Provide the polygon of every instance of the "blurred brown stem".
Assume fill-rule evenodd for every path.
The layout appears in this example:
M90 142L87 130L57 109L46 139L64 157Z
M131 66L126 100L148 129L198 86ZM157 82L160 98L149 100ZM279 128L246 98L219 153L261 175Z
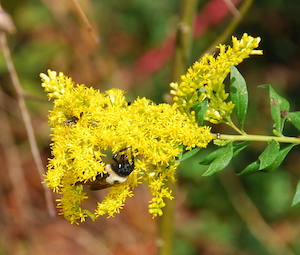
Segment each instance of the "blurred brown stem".
M193 34L193 24L194 18L196 11L198 0L181 0L181 11L178 24L177 31L176 39L174 56L173 63L173 68L171 76L173 82L177 82L180 81L180 77L185 73L190 56L191 47Z
M91 34L93 38L94 38L97 43L99 43L100 39L95 33L87 17L83 11L77 0L72 0L76 9L77 12L79 16L85 25L87 29Z
M11 126L9 118L4 106L7 102L4 98L2 90L0 88L0 124L1 122L0 142L5 159L8 170L6 174L9 178L11 184L13 188L12 192L15 203L14 209L17 214L13 213L10 214L12 224L15 224L14 228L18 229L18 231L25 232L28 230L27 220L31 214L28 204L30 198L26 184L25 179L24 173L21 165L20 156L16 145ZM3 192L6 187L0 187L2 188L1 192ZM3 193L0 195L4 195Z
M249 230L252 234L271 254L278 255L284 254L287 255L294 255L294 253L288 246L285 242L266 222L256 207L247 195L243 187L241 182L232 169L229 169L232 171L225 171L221 172L218 176L227 193L230 200L233 206L239 214L247 226Z
M4 56L11 78L14 89L16 93L17 100L25 126L30 145L34 160L38 170L42 182L43 180L44 168L38 148L31 120L25 101L22 91L22 88L12 60L5 33L2 31L0 31L0 43ZM47 188L45 184L43 184L46 200L48 211L50 216L54 216L55 212L51 195L51 191Z
M239 15L235 14L236 12L235 10L233 19L223 32L217 38L206 51L203 52L205 53L209 53L211 54L216 51L216 45L218 45L225 42L233 33L236 28L242 20L250 8L253 2L253 0L245 0L241 6L238 11Z

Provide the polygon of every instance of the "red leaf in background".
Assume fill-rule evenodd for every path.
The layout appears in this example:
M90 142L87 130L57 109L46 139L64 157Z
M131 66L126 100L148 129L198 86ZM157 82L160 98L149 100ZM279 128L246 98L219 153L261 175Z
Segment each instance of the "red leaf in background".
M224 19L231 12L228 6L226 5L225 0L212 0L200 11L202 12L198 14L195 19L194 28L194 37L196 38L200 36L210 28L215 25L216 25ZM230 0L233 4L237 5L242 0Z
M137 60L134 66L129 73L125 71L127 78L127 82L132 83L137 83L142 79L146 78L157 71L172 57L174 48L175 41L175 37L176 36L172 35L169 37L158 46L148 51ZM201 11L195 18L194 29L194 39L200 36L204 33L210 28L216 25L226 17L230 12L230 10L226 4L224 0L210 0L206 5ZM242 0L231 0L234 5L238 4Z
M158 70L170 59L173 54L173 53L175 38L174 36L171 36L168 38L161 44L157 47L149 50L143 55L138 59L135 65L136 69L140 75L142 75L144 78L150 75Z

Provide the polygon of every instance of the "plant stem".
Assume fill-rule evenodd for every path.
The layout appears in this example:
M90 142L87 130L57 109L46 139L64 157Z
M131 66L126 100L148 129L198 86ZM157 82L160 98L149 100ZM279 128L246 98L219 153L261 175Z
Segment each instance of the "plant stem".
M228 197L236 211L240 216L255 239L256 239L268 250L270 254L277 255L285 254L286 255L294 255L294 254L288 243L286 239L279 235L278 231L276 231L266 222L261 214L255 205L251 200L246 193L245 189L242 184L241 180L237 177L233 169L229 169L226 172L222 171L218 176L228 195Z
M193 29L193 22L198 1L199 0L181 0L181 12L179 18L176 40L171 80L175 82L179 82L182 74L184 74L187 68L188 63L190 58L190 53L192 41ZM169 181L166 185L173 191L173 195L175 199L171 200L165 200L166 205L163 209L163 214L159 220L159 240L158 255L169 255L173 254L174 238L174 221L175 203L176 195L175 193L177 184Z
M193 22L198 1L199 0L181 0L181 11L177 27L177 31L175 47L173 66L171 77L173 82L179 82L182 74L186 72L187 67L190 57L191 46L192 42L193 30Z
M98 44L100 42L100 38L97 36L90 23L86 15L82 9L80 5L77 0L72 0L75 7L75 10L86 27L87 31L91 33L92 36Z
M224 123L228 125L229 125L229 126L235 130L235 131L241 135L245 135L245 132L244 132L237 127L232 121L230 117L228 119L227 117L227 122Z
M218 134L214 134L217 139L227 140L238 141L263 141L267 142L271 140L274 140L278 142L285 143L293 143L300 144L300 138L296 137L286 137L282 136L282 137L273 136L255 135L250 135L246 134L242 135L232 135Z
M165 206L163 209L163 214L158 220L159 225L158 254L161 255L168 255L173 254L174 236L174 216L175 208L176 190L177 184L169 180L166 185L173 191L174 200L166 199L165 202Z
M23 120L27 134L32 153L41 181L43 181L43 174L45 173L40 153L38 147L30 115L27 108L24 97L24 94L17 74L11 55L7 42L6 36L4 32L0 32L0 46L2 49L8 70L10 74L12 82L16 95L17 100ZM43 184L44 192L47 206L50 217L55 217L55 212L54 205L52 200L51 191L45 184Z
M215 46L225 42L233 33L233 32L239 24L250 8L253 2L253 0L245 0L241 6L239 10L239 15L235 15L235 16L228 26L226 28L211 45L205 52L205 53L209 53L211 54L215 52L216 51L216 47Z

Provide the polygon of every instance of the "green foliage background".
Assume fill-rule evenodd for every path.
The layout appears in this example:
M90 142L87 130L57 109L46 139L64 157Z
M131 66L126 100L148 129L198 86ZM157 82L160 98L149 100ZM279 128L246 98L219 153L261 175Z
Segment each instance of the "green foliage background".
M97 44L76 12L73 1L2 0L2 8L11 15L17 30L16 34L8 35L9 45L18 74L27 97L27 101L44 161L49 157L49 130L46 113L51 107L40 85L39 73L44 72L48 69L62 71L77 82L103 90L114 87L126 90L128 99L144 96L158 102L169 100L168 96L172 59L163 62L164 51L150 55L152 50L162 45L175 34L180 5L179 1L128 0L92 1L79 1L95 32L101 39ZM272 254L269 244L251 231L251 227L263 232L264 228L257 223L256 215L251 215L252 211L248 209L248 224L239 212L248 205L242 198L250 198L254 209L259 211L263 220L282 238L295 254L300 254L300 206L290 207L300 172L299 148L294 148L279 169L271 173L235 178L233 172L239 172L256 159L265 147L263 143L254 143L236 158L231 166L219 174L208 177L201 176L207 168L198 164L203 156L214 150L216 146L212 145L206 150L202 150L194 157L182 163L178 176L177 204L175 217L176 255L213 254ZM40 181L31 155L25 130L15 100L15 96L5 62L0 55L0 86L5 93L3 109L8 115L26 178L21 180L28 190L27 202L22 209L16 206L14 188L7 173L9 169L4 156L5 144L1 147L0 156L1 197L0 228L0 254L124 254L156 254L156 220L152 220L147 211L148 191L146 187L139 187L134 198L128 200L123 212L113 219L100 218L96 223L88 222L80 226L71 225L60 217L50 218L47 213ZM256 87L261 84L271 84L276 91L290 101L292 111L300 110L300 75L300 23L299 19L300 5L298 1L263 0L255 2L234 33L238 37L245 32L253 36L260 36L262 40L260 47L264 52L263 56L253 56L238 66L249 87L249 110L245 125L247 133L269 135L272 131L268 92ZM229 23L231 16L227 15L216 24L210 25L193 43L191 63L199 58ZM286 134L298 137L298 131L288 125ZM199 1L197 13L201 12L210 1ZM228 128L219 125L212 131L226 133ZM92 204L105 194L97 193Z

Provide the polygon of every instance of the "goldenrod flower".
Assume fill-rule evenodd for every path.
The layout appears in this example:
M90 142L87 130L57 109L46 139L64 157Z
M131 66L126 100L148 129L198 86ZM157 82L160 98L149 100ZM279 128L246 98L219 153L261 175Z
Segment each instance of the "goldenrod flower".
M165 186L168 179L175 181L174 174L178 165L176 161L181 152L197 147L205 147L213 138L209 127L200 127L189 118L178 111L176 104L156 104L145 98L139 98L130 104L125 101L124 91L117 89L112 89L102 93L97 90L81 85L75 85L72 80L61 73L57 73L49 70L47 75L41 73L42 85L48 93L49 99L54 99L54 107L49 116L49 123L53 128L52 142L51 147L53 157L49 160L48 169L45 178L47 185L62 195L58 205L61 210L61 214L72 223L77 223L78 220L84 221L86 217L96 218L106 213L110 218L122 208L126 197L133 195L132 189L138 185L141 179L147 183L154 198L150 201L149 210L153 216L162 215L161 209L164 205L163 198L172 199L171 191ZM126 182L111 187L107 196L98 206L93 214L80 207L81 202L89 197L83 189L83 184L95 181L97 176L106 171L103 159L109 151L115 153L125 148L131 148L135 163L134 171L128 177Z
M217 47L220 51L216 57L209 54L204 55L200 61L195 62L193 66L189 68L186 74L181 77L182 82L178 83L171 83L170 85L172 89L170 92L174 97L174 101L179 105L180 110L191 118L195 119L193 108L201 103L206 97L208 100L207 110L205 120L209 121L215 124L226 121L226 119L231 113L235 105L230 101L226 102L228 95L225 91L224 80L230 72L230 66L237 65L250 56L254 54L262 54L262 50L253 50L258 47L260 37L254 38L246 34L245 33L239 41L236 37L232 37L233 46L220 45Z
M206 99L208 100L207 109L205 119L213 123L227 122L235 105L230 101L226 102L228 95L225 91L223 82L230 71L230 66L239 64L251 54L263 54L258 50L254 50L258 45L260 38L255 38L244 34L241 40L233 39L233 47L219 45L220 52L218 56L206 55L198 62L194 64L182 78L182 83L171 83L171 93L174 97L175 104L156 104L145 98L138 98L130 104L125 101L124 91L117 89L112 89L101 93L97 90L81 85L75 85L71 78L66 77L63 73L57 73L49 70L47 75L41 73L42 85L48 94L48 99L54 99L54 107L49 116L49 123L53 128L51 149L52 157L49 162L45 180L48 186L61 195L58 206L62 215L72 223L84 221L87 216L93 219L105 214L111 217L122 208L127 197L133 196L133 189L143 180L148 184L152 197L149 206L149 211L154 217L162 214L162 209L165 205L164 198L172 199L172 191L166 186L167 180L175 181L175 172L178 166L181 153L197 147L205 147L213 138L209 127L198 125L195 116L194 108ZM82 186L97 182L99 176L107 176L111 170L103 160L110 153L114 154L125 150L130 150L132 155L125 158L134 169L124 182L111 186L105 200L101 201L93 213L80 207L82 201L89 197Z

